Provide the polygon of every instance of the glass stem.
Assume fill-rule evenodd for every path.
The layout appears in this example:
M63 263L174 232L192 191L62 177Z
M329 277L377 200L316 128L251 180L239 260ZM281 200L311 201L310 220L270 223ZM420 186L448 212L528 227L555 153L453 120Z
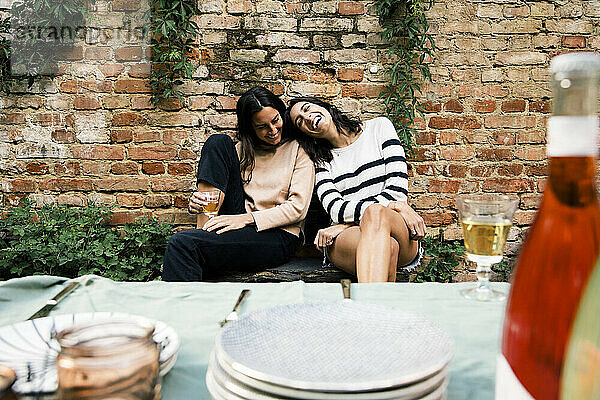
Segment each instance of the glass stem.
M490 282L491 264L483 264L477 263L476 271L478 282L476 289L478 291L491 291Z

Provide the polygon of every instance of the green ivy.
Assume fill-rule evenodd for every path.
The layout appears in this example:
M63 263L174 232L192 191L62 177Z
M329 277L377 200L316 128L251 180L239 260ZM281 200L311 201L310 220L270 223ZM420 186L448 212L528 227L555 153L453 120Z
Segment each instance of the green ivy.
M11 55L10 42L8 38L10 27L10 17L0 17L0 92L8 94L10 87L10 59Z
M152 15L150 28L153 68L151 76L152 100L155 105L162 100L174 97L183 102L182 93L177 87L184 83L183 79L191 79L196 68L193 63L194 41L200 32L199 26L191 19L196 13L196 0L151 0L150 11Z
M464 254L465 248L461 241L457 240L451 241L444 240L442 231L435 237L426 237L423 241L424 250L427 261L424 268L418 271L416 276L412 282L451 282L457 273L456 268Z
M389 116L396 127L400 139L409 154L414 152L413 145L417 132L413 125L417 115L424 117L424 112L418 101L418 96L421 92L421 84L423 80L431 80L429 65L425 62L428 57L433 57L435 46L433 38L428 32L429 26L425 13L432 6L433 0L376 0L380 24L383 29L380 35L385 40L391 44L387 52L393 63L386 73L389 78L389 83L380 96L384 101Z
M497 280L505 282L509 282L513 271L514 265L516 260L514 256L512 257L506 255L501 262L496 264L493 264L491 268L493 272L496 272Z
M1 207L0 212L0 280L31 275L46 274L73 277L88 274L95 274L116 280L139 281L147 281L159 278L164 251L169 238L172 233L172 224L158 221L152 218L140 218L121 227L110 225L111 209L103 206L90 205L83 207L72 207L48 205L36 210L31 201L26 200L18 207Z

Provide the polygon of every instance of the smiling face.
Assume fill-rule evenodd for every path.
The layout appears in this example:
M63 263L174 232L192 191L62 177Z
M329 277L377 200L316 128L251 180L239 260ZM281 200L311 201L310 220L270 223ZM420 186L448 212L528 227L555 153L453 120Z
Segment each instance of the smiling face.
M295 104L290 111L290 118L294 125L301 131L306 134L311 136L324 138L331 134L335 130L331 115L327 109L310 102L302 101Z
M283 121L279 112L275 109L271 107L264 107L262 110L254 114L252 118L252 124L257 137L262 141L271 145L277 145L281 141L281 137Z

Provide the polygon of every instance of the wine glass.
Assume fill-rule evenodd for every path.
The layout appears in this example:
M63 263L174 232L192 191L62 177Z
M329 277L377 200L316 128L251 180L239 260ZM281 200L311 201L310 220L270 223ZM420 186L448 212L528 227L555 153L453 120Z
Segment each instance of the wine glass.
M461 294L466 298L482 301L498 301L506 298L506 293L491 289L489 278L492 264L499 263L502 259L505 246L510 228L512 224L512 219L518 204L518 199L512 199L506 195L483 194L460 195L456 199L459 216L463 230L467 258L477 264L476 270L478 282L475 288L461 290Z
M221 190L212 190L210 191L204 191L200 192L200 198L207 203L202 206L203 211L201 211L210 218L212 218L217 215L219 206L219 202L221 197Z

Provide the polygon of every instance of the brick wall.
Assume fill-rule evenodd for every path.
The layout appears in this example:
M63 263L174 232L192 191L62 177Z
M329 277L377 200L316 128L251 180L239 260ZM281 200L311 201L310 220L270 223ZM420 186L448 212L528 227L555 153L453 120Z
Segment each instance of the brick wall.
M378 96L385 84L386 44L381 40L373 1L199 0L196 21L202 30L196 52L198 66L193 79L184 84L185 102L171 101L154 108L149 101L147 44L108 39L86 42L75 48L57 78L38 80L30 90L23 86L17 93L0 97L0 189L3 203L15 204L23 196L42 202L77 205L93 199L120 206L114 221L119 224L144 213L175 219L176 224L191 225L194 220L185 212L187 195L194 186L195 166L203 140L215 132L233 133L236 122L234 112L236 97L254 84L263 84L286 99L298 95L316 95L328 98L344 110L365 119L385 113ZM545 122L550 110L548 63L551 56L564 51L599 49L600 1L439 0L427 14L439 49L432 63L433 82L424 85L423 100L428 110L425 120L417 121L420 147L412 161L411 200L433 230L443 226L451 239L460 235L453 206L456 193L497 192L517 194L522 201L511 236L514 241L533 218L545 180ZM142 7L137 0L97 1L96 13L115 26L126 24Z

